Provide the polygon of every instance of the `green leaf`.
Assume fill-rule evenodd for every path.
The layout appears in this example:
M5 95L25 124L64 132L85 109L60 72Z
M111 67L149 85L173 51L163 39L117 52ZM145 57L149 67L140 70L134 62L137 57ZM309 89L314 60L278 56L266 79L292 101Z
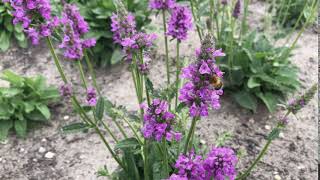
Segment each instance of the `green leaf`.
M11 116L14 112L14 108L9 105L11 104L7 103L5 103L1 104L0 102L0 120L9 120Z
M152 94L153 94L154 88L152 81L147 77L146 76L146 80L145 84L146 82L146 87L149 93Z
M242 90L242 91L237 92L233 95L236 101L239 105L243 107L254 111L255 113L257 106L257 99L253 95L246 91Z
M10 121L0 121L0 141L1 141L5 140L7 136L9 131L13 126L13 121L9 120Z
M268 92L264 94L262 93L257 93L257 95L264 103L267 107L270 112L274 112L276 109L278 102L279 97L269 92Z
M116 49L115 49L112 54L111 60L111 64L115 64L120 61L123 57L123 55L121 51L122 50Z
M7 98L11 98L17 95L22 92L22 90L17 88L1 88L0 86L0 93L2 96L3 97Z
M81 122L76 122L78 123L73 123L66 125L61 128L61 131L65 133L81 132L82 132L87 130L91 128L90 126L86 124Z
M96 105L95 114L97 118L97 119L101 121L103 117L104 113L104 107L105 109L104 105L104 101L105 102L103 97L100 97L98 100L97 104Z
M41 113L47 120L50 119L50 115L51 116L49 108L45 105L43 104L39 104L35 106L37 107L37 108Z
M1 51L5 51L9 49L8 48L10 47L10 41L11 33L6 31L2 31L0 34L0 49Z
M17 135L21 137L25 137L27 132L27 120L15 120L14 123L14 127L17 134Z
M281 131L280 128L274 128L274 130L273 128L271 132L268 136L267 139L269 140L273 140L279 137L280 131Z
M115 150L119 150L120 149L124 151L132 150L136 150L136 148L140 146L140 145L137 139L135 138L127 138L129 139L125 139L117 143L115 147Z
M261 86L261 85L258 79L254 78L255 77L250 77L247 83L247 85L249 88L253 88Z
M8 70L5 70L2 75L1 79L8 81L9 83L17 87L22 87L24 84L24 79L18 75Z

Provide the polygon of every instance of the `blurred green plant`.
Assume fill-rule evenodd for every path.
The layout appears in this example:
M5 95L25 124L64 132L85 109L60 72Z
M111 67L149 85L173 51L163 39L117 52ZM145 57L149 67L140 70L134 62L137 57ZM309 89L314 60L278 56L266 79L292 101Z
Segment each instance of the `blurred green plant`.
M274 12L271 14L274 14L273 19L276 24L282 27L287 28L300 28L306 23L309 18L311 19L309 23L306 25L308 26L316 22L317 17L315 13L312 14L311 11L313 7L313 0L272 0L271 5L269 9L269 12Z
M88 53L90 57L95 63L99 67L106 67L118 63L123 57L122 53L120 48L113 43L111 28L111 17L113 12L116 12L116 8L112 0L78 0L76 1L80 9L81 14L88 23L90 27L90 31L86 36L96 38L97 42L96 46ZM124 1L129 11L134 13L136 18L137 26L138 30L142 28L151 22L149 18L150 13L147 0L128 0Z
M9 48L11 44L11 40L16 41L19 46L23 48L26 48L28 44L27 39L23 31L23 29L21 25L13 25L12 22L13 18L11 12L11 8L9 4L8 3L4 3L0 0L0 51L5 51Z
M1 77L2 80L9 82L10 87L0 87L0 140L5 140L9 132L9 130L14 129L16 133L19 137L25 137L28 129L33 126L43 122L47 122L50 118L51 114L49 109L48 104L57 100L60 96L57 89L51 86L47 86L45 78L43 76L31 77L22 77L10 71L4 71Z
M302 21L302 27L291 44L287 45L291 36L296 29L292 28L290 33L287 33L286 45L280 46L275 43L280 37L273 36L272 40L266 33L249 28L247 17L249 15L248 11L250 0L239 1L241 6L237 7L238 0L228 1L224 4L220 1L216 0L206 0L202 1L194 0L189 0L193 13L193 17L196 22L198 34L201 39L206 29L215 36L216 47L222 48L226 56L217 60L225 74L224 78L226 90L231 92L236 102L241 106L255 112L259 101L265 104L270 112L275 111L277 105L283 101L289 93L295 92L300 85L297 74L297 69L290 61L291 53L306 27L313 19L312 18L315 14L316 7L315 0L313 0L308 11L307 21ZM207 21L203 21L206 17Z

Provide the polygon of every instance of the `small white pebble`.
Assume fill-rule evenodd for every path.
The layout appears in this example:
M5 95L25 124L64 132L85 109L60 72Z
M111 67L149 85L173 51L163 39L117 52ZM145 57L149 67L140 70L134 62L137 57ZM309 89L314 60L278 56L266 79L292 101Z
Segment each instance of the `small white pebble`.
M47 141L46 138L44 138L40 141L42 142L46 142Z
M303 165L299 165L297 168L300 170L305 169L305 166Z
M25 149L24 148L20 148L19 152L21 153L25 151Z
M45 154L45 158L50 159L52 159L55 155L56 154L52 152L48 152Z
M47 150L43 147L40 147L38 151L39 153L43 153Z
M33 162L37 162L38 160L34 158L33 161Z
M265 125L265 129L268 130L272 129L271 128L271 126L267 125Z
M92 77L90 76L87 78L90 80L92 80Z
M248 120L250 121L248 122L253 124L255 122L253 118L251 118Z
M80 155L79 158L81 159L85 159L87 157L84 155Z
M279 135L280 138L284 138L284 133L280 132Z
M3 159L0 157L0 163L1 163Z
M204 145L205 143L206 145L206 141L201 139L200 142L200 143Z
M64 120L68 120L70 117L67 115L63 117Z
M276 180L281 180L281 177L279 175L275 175L274 178Z
M268 118L271 119L272 117L273 116L269 115Z

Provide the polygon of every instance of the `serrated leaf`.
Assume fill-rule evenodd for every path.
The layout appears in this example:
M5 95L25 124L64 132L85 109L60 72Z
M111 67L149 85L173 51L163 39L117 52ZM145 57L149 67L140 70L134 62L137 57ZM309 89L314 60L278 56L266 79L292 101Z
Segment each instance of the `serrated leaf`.
M76 123L73 123L66 125L61 128L62 132L67 133L79 132L84 131L91 128L90 127L90 126L84 123L80 122Z
M260 85L259 80L253 77L250 77L247 83L247 85L249 88L253 88L261 86L261 83Z
M15 120L14 123L15 132L16 132L18 136L23 137L25 137L27 132L27 120Z
M46 105L42 104L39 104L35 106L37 107L37 108L47 120L50 119L51 114L49 109Z
M240 91L238 92L237 92L233 95L236 101L239 105L243 107L254 111L255 113L257 106L257 101L256 99L253 95L246 91Z
M104 113L105 105L104 106L105 101L103 97L100 97L98 100L97 105L96 103L95 114L97 118L97 119L101 121L103 117Z
M5 140L7 136L9 131L13 126L13 121L0 121L0 141L1 141Z

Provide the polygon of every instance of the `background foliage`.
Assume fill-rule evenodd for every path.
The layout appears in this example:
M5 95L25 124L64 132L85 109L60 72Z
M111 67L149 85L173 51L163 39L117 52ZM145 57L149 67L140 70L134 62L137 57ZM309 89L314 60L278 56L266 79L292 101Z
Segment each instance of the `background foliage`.
M35 77L31 78L27 77L22 77L10 71L4 71L2 75L1 79L6 81L10 83L10 87L0 87L0 140L4 140L7 136L10 129L14 129L17 135L21 137L25 136L28 128L32 127L32 126L42 122L47 122L50 118L51 114L49 109L48 104L58 99L59 94L56 88L46 85L46 81L44 77L40 76Z
M23 31L23 29L21 25L13 25L12 22L12 16L10 12L11 11L11 7L6 3L4 4L1 0L0 2L0 51L6 51L10 47L11 41L15 41L21 47L26 48L27 46L27 39Z

